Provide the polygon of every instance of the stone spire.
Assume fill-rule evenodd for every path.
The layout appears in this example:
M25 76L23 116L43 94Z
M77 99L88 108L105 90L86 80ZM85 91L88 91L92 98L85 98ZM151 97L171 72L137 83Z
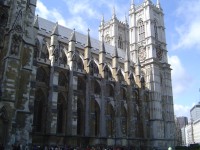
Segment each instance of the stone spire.
M56 22L56 24L52 31L52 34L50 35L57 35L58 36L59 35L58 28L58 22Z
M116 18L115 5L114 7L113 5L113 12L112 19L116 19Z
M101 25L103 26L104 24L104 15L102 15Z
M102 33L102 40L100 45L99 58L99 64L101 65L105 63L106 52L105 49L104 39L104 35ZM102 65L102 69L103 71L103 67Z
M69 40L70 41L76 42L75 29L74 29L71 36Z
M91 48L91 45L90 34L89 35L90 30L88 28L88 32L87 41L85 47Z
M37 29L39 29L39 28L38 15L37 15L33 24L33 27Z
M160 1L161 0L157 0L157 2L156 7L160 9L161 8Z

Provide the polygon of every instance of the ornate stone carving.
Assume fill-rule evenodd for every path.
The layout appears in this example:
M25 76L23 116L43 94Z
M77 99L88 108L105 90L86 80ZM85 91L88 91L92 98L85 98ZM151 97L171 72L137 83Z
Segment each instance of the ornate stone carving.
M144 61L146 58L146 52L145 47L141 46L143 47L139 47L138 52L139 57L140 61Z
M163 51L160 46L157 48L156 49L156 56L159 60L160 62L162 59L163 55Z

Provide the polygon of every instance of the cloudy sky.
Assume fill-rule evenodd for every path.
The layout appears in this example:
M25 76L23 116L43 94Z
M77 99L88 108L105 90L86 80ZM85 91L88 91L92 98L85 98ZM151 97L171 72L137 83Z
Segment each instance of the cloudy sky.
M200 86L200 21L200 0L160 0L165 16L166 33L167 39L168 51L169 63L171 64L172 72L174 102L175 112L177 116L189 116L189 112L190 108L200 100L200 94L199 90ZM130 7L130 0L109 0L111 1L105 0L38 0L37 5L37 9L36 14L44 18L60 24L69 28L74 28L78 31L82 33L87 33L87 29L90 28L91 32L91 36L97 39L98 37L98 28L103 14L105 19L106 20L110 20L114 6L118 20L125 21L125 15L127 15ZM145 0L135 0L135 4L137 5L143 2ZM156 0L152 0L153 3L156 3Z

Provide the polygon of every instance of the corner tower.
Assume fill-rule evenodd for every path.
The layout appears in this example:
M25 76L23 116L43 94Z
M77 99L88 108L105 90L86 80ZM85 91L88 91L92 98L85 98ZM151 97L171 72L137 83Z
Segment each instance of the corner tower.
M141 65L141 75L145 77L145 88L149 91L150 115L150 127L151 131L150 135L152 140L151 144L155 147L162 147L173 146L174 138L174 121L173 100L171 78L171 69L167 59L167 51L165 35L164 16L159 0L158 0L156 5L153 4L151 0L144 0L142 4L135 6L133 2L129 11L130 31L129 29L130 41L130 52L131 62L132 60L135 64L139 58Z
M104 16L102 19L99 29L99 38L100 42L102 39L102 35L104 35L103 37L105 42L113 46L124 50L125 52L126 48L127 43L128 45L129 37L129 27L128 22L125 16L125 22L123 22L118 20L118 19L115 12L115 7L113 10L113 14L111 19L107 22L104 21Z

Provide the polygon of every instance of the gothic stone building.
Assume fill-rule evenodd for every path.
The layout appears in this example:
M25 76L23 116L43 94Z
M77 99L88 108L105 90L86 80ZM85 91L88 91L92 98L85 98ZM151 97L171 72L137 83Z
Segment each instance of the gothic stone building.
M15 143L27 144L31 143L41 145L47 144L70 145L112 145L131 146L135 149L151 149L154 147L166 148L174 145L175 129L170 65L168 64L163 13L161 6L158 0L156 5L149 0L144 0L141 5L137 6L132 2L129 11L129 25L127 21L123 22L119 21L114 11L111 19L106 22L102 19L99 29L99 40L90 38L89 32L85 35L36 16L35 17L36 0L0 0L0 143L4 143L8 148Z

